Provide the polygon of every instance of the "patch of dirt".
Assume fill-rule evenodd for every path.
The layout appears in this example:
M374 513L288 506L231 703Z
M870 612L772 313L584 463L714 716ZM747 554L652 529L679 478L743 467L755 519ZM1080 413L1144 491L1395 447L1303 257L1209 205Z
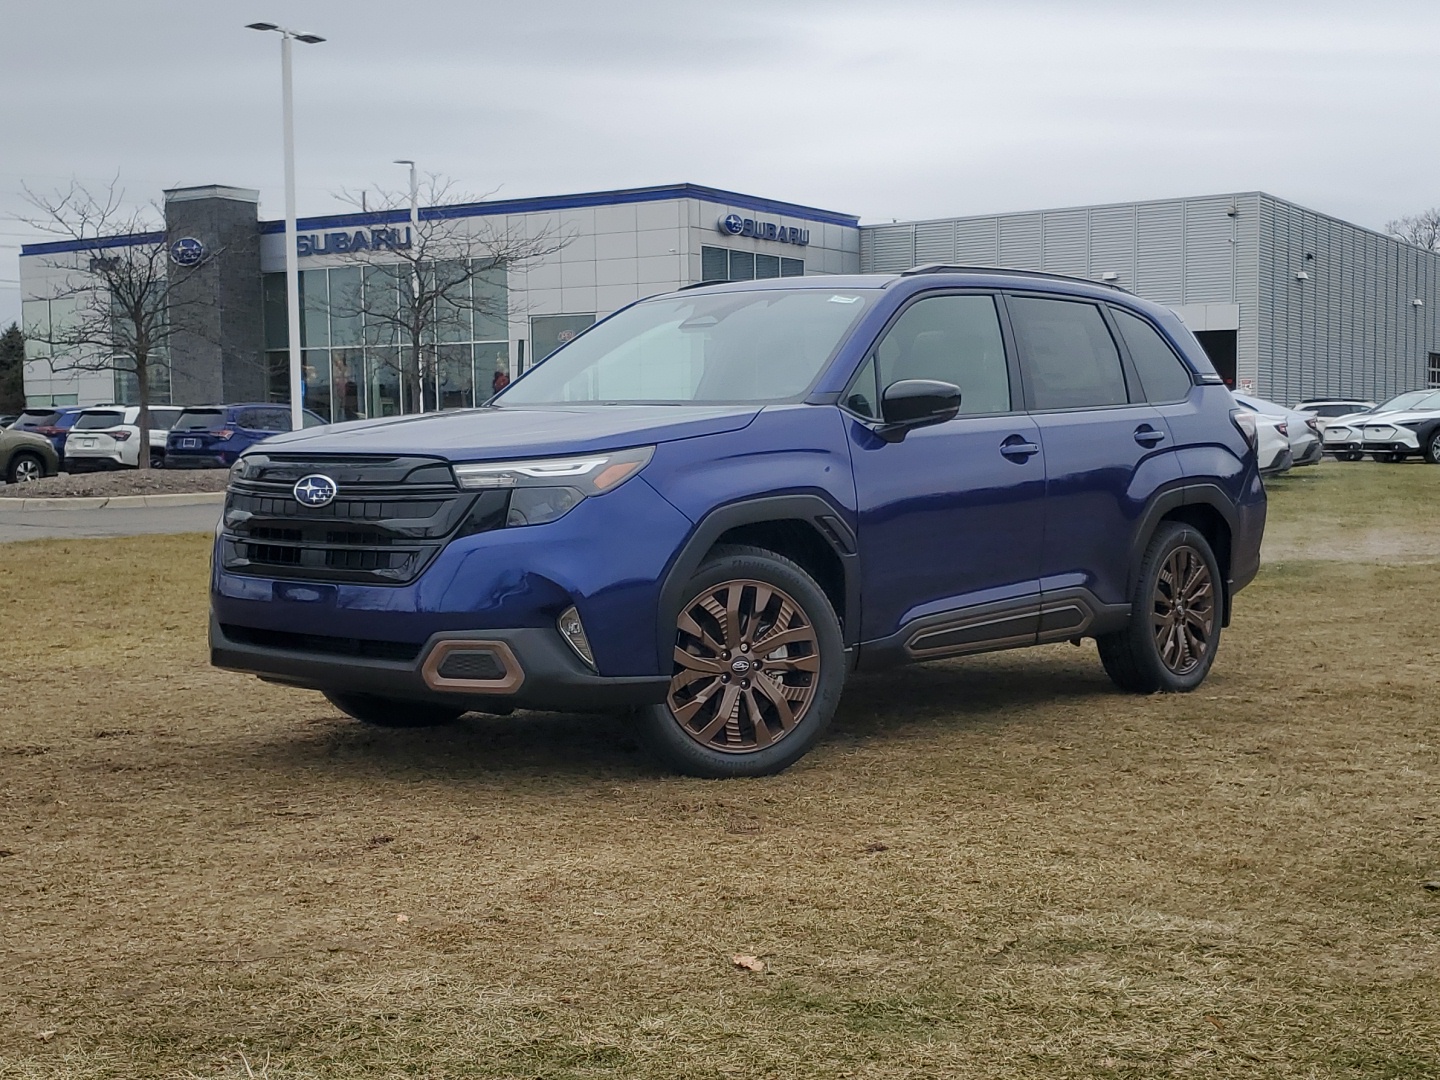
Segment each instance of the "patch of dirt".
M218 469L142 470L136 469L74 474L64 474L19 485L0 485L0 497L44 498L49 497L108 497L130 495L173 493L222 492L226 486L228 470Z

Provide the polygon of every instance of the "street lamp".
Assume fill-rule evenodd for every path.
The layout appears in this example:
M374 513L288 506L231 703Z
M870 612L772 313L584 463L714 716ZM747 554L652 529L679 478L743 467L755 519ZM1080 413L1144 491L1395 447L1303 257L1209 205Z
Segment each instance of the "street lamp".
M299 431L303 426L303 396L295 191L291 39L308 44L322 43L325 39L314 34L294 32L272 23L256 22L246 27L258 31L273 31L281 34L282 91L285 188L285 249L289 366L289 385L292 429Z
M415 161L408 159L395 159L393 163L409 166L410 212L410 240L412 255L418 255L413 246L418 242L418 185ZM421 284L418 258L412 258L412 304L418 304ZM417 389L421 399L417 404L417 412L423 412L423 367L421 357L417 354ZM440 387L437 355L435 374L435 389L438 410ZM404 383L402 377L401 384L402 396ZM419 347L423 352L423 344ZM401 406L403 413L403 400Z

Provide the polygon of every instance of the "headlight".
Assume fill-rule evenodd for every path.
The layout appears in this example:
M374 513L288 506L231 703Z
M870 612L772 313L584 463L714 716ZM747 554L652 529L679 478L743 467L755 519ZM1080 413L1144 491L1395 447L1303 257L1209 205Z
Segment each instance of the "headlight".
M461 489L478 490L512 489L506 525L515 526L542 524L560 518L585 498L600 495L612 490L637 473L651 460L654 446L569 457L455 465L452 470Z

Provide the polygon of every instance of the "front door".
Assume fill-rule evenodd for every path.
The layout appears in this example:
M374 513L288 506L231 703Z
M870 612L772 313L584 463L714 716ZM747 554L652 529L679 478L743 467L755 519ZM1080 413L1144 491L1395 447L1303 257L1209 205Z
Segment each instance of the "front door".
M1035 422L1020 408L1020 394L1004 345L995 298L987 293L928 294L910 303L891 324L845 396L859 511L859 545L864 583L862 641L909 637L916 626L932 627L928 644L911 652L962 651L992 643L1021 644L1034 639L1044 507L1044 463ZM961 414L948 422L911 431L901 442L886 442L874 432L882 388L904 379L938 379L961 387ZM962 609L988 613L967 620Z

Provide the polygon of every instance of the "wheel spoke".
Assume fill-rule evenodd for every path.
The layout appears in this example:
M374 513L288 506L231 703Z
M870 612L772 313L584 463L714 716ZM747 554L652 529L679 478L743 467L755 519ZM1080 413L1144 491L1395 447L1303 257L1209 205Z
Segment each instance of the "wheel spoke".
M815 640L814 630L809 625L791 629L775 631L752 645L752 655L763 657L783 646L799 642L811 642Z
M715 675L721 675L729 672L729 667L726 662L717 658L700 657L690 653L677 645L674 651L674 659L677 664L689 669Z
M754 681L755 688L761 692L776 708L782 730L788 732L796 722L796 717L790 699L784 694L783 689L764 674L757 674Z
M672 695L681 690L700 680L717 678L713 673L691 669L685 669L673 676L670 685Z
M675 688L672 681L671 711L682 724L688 725L688 721L701 711L704 707L725 684L718 679L702 690L691 700L683 705L678 706L674 704L673 696Z
M716 641L710 633L701 626L695 618L688 611L682 613L679 619L679 629L684 632L700 640L703 645L717 655L725 651L724 646Z
M764 660L765 671L770 672L778 670L785 673L802 671L809 672L819 672L819 657L817 653L804 656Z
M727 599L725 609L725 624L724 628L726 648L731 651L737 650L742 639L740 623L740 608L743 583L737 582L732 582L727 589Z
M737 708L740 689L738 683L724 684L724 690L715 715L705 727L693 734L700 742L708 742L716 736L732 718Z
M769 746L772 741L771 733L762 713L760 702L756 699L756 689L745 689L743 695L752 724L757 749ZM782 732L787 729L782 727Z

